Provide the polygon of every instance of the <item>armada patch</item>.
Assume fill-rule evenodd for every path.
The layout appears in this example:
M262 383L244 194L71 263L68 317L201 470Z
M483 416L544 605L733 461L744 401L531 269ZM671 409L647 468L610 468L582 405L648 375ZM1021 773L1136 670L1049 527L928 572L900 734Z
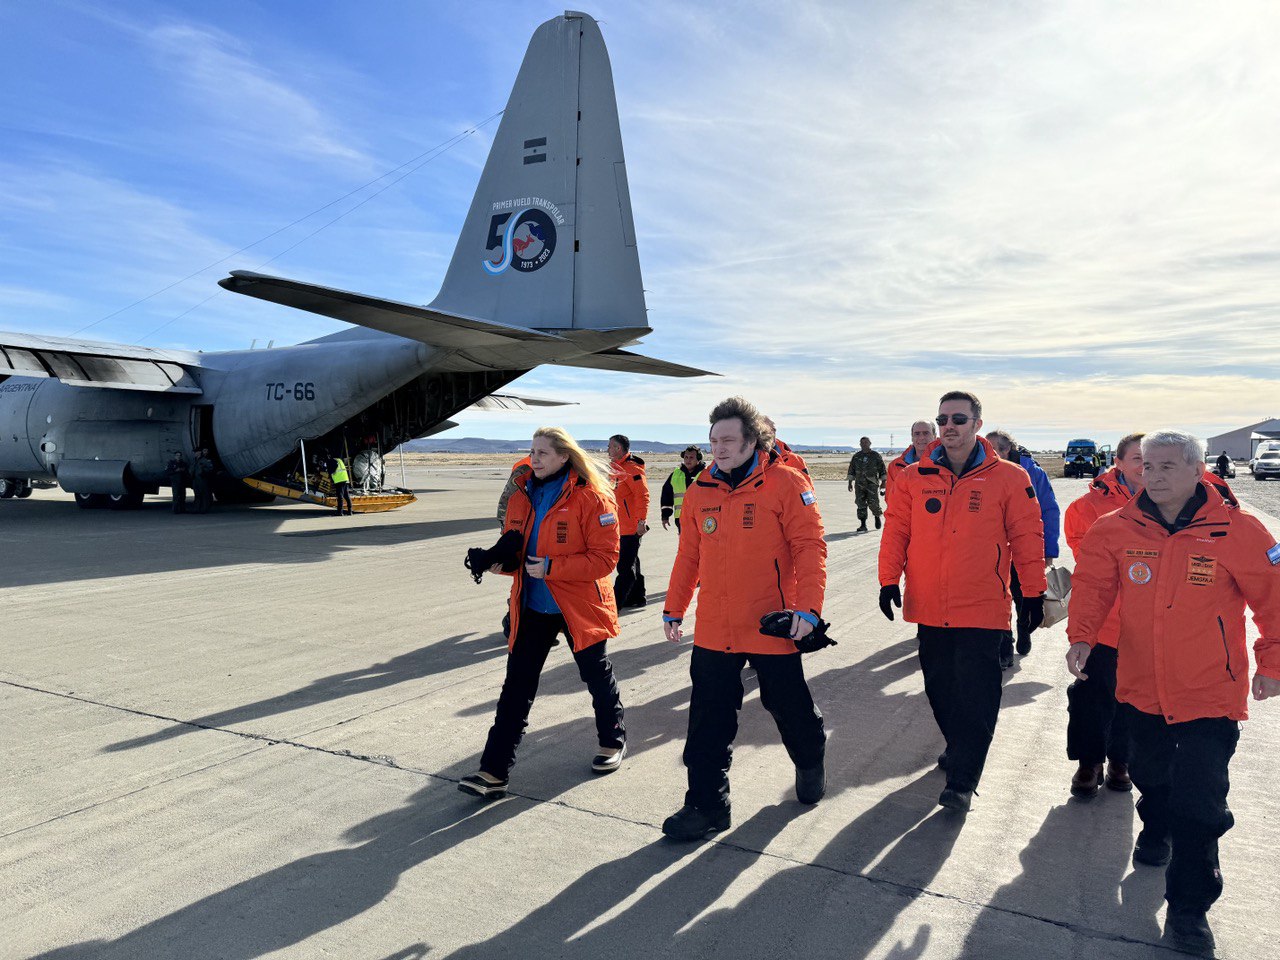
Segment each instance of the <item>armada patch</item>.
M1154 559L1158 558L1160 554L1158 550L1138 549L1125 549L1125 556L1131 558L1149 558Z
M744 506L742 520L742 529L753 529L755 516L755 503L746 503Z
M801 493L802 502L807 506L813 505L816 501L816 496L812 491L806 490Z
M968 504L968 510L975 513L980 511L982 496L982 491L978 490L974 490L969 493Z
M556 542L559 544L567 544L568 540L568 531L569 525L567 521L558 521L556 525Z
M1213 585L1216 581L1216 558L1202 555L1193 555L1188 558L1186 582L1198 585Z
M1145 585L1150 583L1153 577L1151 568L1146 562L1138 561L1130 564L1127 571L1128 576L1131 581L1138 585Z
M616 524L616 516L612 513L607 513L599 516L599 522L601 526L606 526Z
M1267 551L1267 558L1272 565L1280 565L1280 543L1277 543Z
M718 526L717 518L713 515L709 514L703 518L702 525L702 529L705 534L710 534L714 533Z

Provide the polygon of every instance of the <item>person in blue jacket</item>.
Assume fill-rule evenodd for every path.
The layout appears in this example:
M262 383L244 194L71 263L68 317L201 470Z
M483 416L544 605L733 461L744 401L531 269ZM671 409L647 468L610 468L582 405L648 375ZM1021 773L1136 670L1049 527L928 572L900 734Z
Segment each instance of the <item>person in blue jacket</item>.
M1040 507L1044 530L1045 566L1051 566L1053 560L1059 556L1060 509L1047 474L1024 447L1019 444L1008 431L994 430L985 435L1004 459L1019 464L1028 473ZM1000 653L1001 665L1005 670L1013 665L1014 634L1010 631L1005 634ZM1015 622L1019 622L1016 649L1018 654L1024 656L1031 651L1031 632L1022 626L1019 618L1015 616ZM1023 598L1016 572L1011 568L1010 590L1014 599L1015 609L1020 613Z

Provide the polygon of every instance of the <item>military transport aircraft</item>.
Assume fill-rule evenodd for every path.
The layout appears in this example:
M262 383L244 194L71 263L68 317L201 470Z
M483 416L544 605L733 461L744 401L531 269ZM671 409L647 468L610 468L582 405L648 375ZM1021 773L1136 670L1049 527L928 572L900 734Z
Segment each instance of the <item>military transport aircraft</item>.
M221 500L288 497L314 499L311 461L327 452L376 463L381 452L453 425L447 418L474 404L501 402L495 392L541 363L688 378L707 372L624 351L649 331L611 70L599 25L583 13L567 12L534 31L443 283L433 303L417 306L238 270L219 282L225 289L344 321L356 327L295 346L262 350L199 353L0 332L0 498L29 496L32 485L60 484L84 507L135 508L164 482L166 464L175 452L207 450L217 469L215 489Z

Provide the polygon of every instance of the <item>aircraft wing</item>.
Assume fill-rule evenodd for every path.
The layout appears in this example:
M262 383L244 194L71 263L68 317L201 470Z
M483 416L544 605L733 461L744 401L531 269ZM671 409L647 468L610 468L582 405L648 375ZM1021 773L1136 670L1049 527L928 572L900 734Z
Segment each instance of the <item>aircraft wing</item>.
M562 338L530 329L474 319L441 312L430 308L375 298L342 290L244 271L235 271L218 283L224 289L288 306L440 347L456 349L492 346L518 341L549 343L561 342Z
M575 367L681 378L707 376L720 376L715 373L637 354L628 351L615 349L562 360L547 360L552 364Z
M187 369L199 366L197 355L184 352L0 331L0 378L11 376L39 378L54 378L73 386L198 395L203 391Z

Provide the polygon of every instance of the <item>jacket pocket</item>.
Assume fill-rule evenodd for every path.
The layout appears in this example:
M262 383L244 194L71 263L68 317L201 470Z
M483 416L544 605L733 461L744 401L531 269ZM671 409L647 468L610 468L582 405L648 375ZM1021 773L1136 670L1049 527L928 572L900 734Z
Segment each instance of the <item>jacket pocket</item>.
M1002 594L1008 592L1008 585L1001 573L1001 565L1003 557L1003 549L1001 545L997 543L997 553L994 572L1000 585Z
M786 608L786 602L782 587L781 579L780 566L776 557L774 561L777 590L780 604L779 609L781 610Z
M1225 626L1221 616L1217 616L1217 620L1223 645L1226 669L1229 676L1232 681L1236 680L1230 661L1230 651L1227 639L1225 635Z

